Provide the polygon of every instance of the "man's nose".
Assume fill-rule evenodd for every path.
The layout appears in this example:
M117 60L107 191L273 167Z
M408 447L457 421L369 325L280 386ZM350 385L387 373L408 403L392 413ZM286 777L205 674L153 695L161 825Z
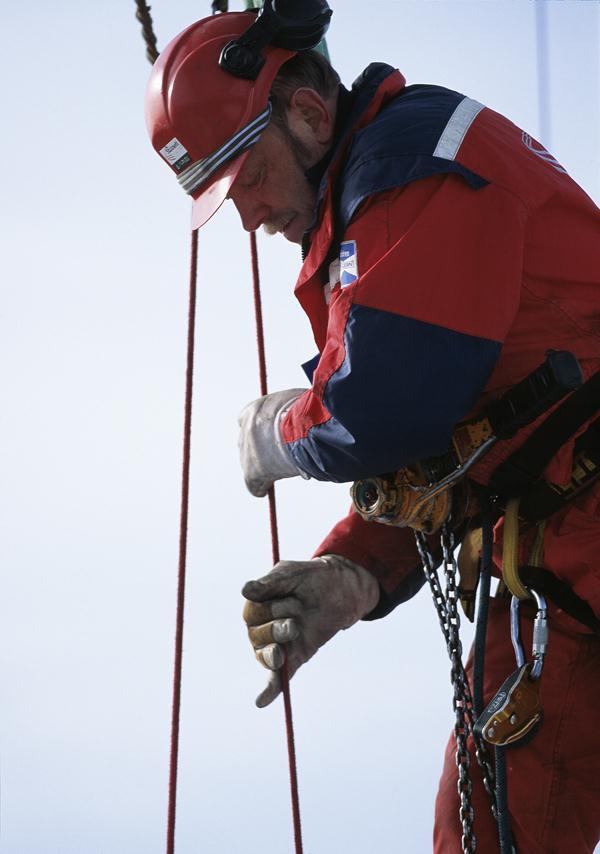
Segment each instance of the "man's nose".
M243 227L248 232L257 230L268 218L269 208L265 204L247 199L243 199L232 195L232 199L241 219Z

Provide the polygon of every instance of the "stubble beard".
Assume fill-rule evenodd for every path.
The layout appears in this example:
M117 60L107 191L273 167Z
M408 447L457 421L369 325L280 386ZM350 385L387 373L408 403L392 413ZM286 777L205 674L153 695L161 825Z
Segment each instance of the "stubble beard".
M284 119L282 122L276 121L276 127L282 134L298 168L311 193L314 193L305 175L306 170L310 167L310 152L303 142L293 134ZM265 233L270 236L283 232L287 226L302 211L285 211L274 220L263 223L262 228ZM307 214L313 213L307 210ZM316 193L314 200L316 203Z
M270 236L277 234L284 229L287 224L288 220L287 219L283 219L277 221L267 222L262 225L262 228L265 233Z

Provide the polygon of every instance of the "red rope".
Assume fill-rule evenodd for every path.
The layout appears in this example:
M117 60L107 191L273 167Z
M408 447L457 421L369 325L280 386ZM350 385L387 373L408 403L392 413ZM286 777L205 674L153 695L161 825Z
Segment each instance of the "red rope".
M302 854L303 850L300 815L294 733L287 660L284 664L280 675L284 704L292 808L295 848L296 854ZM255 231L250 233L250 241L253 281L253 286L260 381L260 392L262 396L268 394L264 333L256 235ZM272 485L268 494L273 564L279 562L279 543L275 491Z
M187 350L183 454L180 523L175 645L170 756L167 833L167 854L174 854L176 813L177 780L182 671L183 635L187 547L188 510L189 504L189 480L191 449L192 392L193 386L197 261L197 252L198 240L197 231L192 231L191 243Z

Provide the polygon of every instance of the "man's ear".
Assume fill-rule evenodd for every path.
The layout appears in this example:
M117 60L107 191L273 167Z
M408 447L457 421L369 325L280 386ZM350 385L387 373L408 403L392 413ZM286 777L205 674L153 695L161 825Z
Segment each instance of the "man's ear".
M316 143L322 146L328 146L332 140L335 120L335 102L327 101L320 96L315 90L307 87L295 90L290 99L287 110L288 125L292 133L301 139L305 144Z

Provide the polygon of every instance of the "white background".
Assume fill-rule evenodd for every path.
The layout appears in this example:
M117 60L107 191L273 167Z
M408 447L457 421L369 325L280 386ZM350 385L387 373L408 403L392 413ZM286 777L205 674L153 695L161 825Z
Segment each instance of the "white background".
M141 103L149 70L132 1L0 2L2 26L2 293L0 302L1 562L1 854L156 854L164 849L176 579L189 233L189 203L146 140ZM227 205L200 235L198 324L177 842L178 854L282 854L293 850L281 703L260 712L252 703L265 678L251 654L240 617L242 583L270 569L267 505L244 492L237 461L236 414L258 391L247 238ZM448 664L427 590L380 623L362 624L332 641L293 681L293 692L306 854L429 852L433 800L451 716ZM540 132L534 2L423 2L332 0L334 16L328 39L332 58L347 86L370 60L398 65L410 81L448 85L503 112L534 135ZM596 200L600 199L599 7L596 2L548 2L550 122L544 143ZM299 365L315 353L309 327L291 292L299 265L298 247L259 236L271 390L304 384ZM279 488L282 557L307 558L348 505L347 488L294 480ZM156 0L152 9L160 47L194 19L210 13L209 0Z

